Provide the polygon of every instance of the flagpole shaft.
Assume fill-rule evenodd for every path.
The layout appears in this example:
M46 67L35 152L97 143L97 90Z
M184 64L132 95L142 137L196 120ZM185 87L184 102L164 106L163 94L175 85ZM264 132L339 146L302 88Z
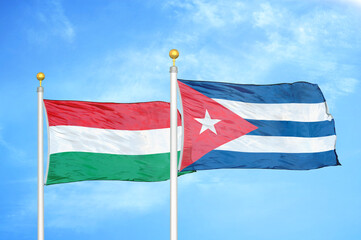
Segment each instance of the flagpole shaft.
M44 89L40 85L37 89L38 97L38 240L44 240L44 187L43 178L44 180L43 171L43 166L44 161L43 150L43 143L44 145L43 138L43 95Z
M170 143L171 147L170 152L170 240L177 240L178 235L177 226L177 219L178 221L177 212L177 177L178 173L177 158L177 75L178 69L175 65L170 68L171 93L170 110L170 127L171 131L170 138Z

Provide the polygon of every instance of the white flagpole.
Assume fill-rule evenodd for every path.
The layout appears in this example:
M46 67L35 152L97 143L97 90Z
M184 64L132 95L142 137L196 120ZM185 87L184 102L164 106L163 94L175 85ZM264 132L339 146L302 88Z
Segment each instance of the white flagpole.
M177 75L178 69L175 65L175 59L179 56L179 52L175 49L173 49L169 52L169 56L173 59L173 66L170 67L171 94L170 101L170 240L177 240L178 235L177 226L177 219L178 221L177 212L177 177L178 173L177 158Z
M43 73L39 72L36 77L40 81L40 85L37 89L38 97L38 240L44 240L44 185L43 181L44 177L43 168L44 159L43 152L43 94L44 90L42 86L41 85L43 79L44 81L45 76Z

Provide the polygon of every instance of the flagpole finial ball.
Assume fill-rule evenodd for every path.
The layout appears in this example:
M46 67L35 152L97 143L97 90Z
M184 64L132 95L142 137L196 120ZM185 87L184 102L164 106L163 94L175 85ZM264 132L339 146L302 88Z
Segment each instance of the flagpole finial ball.
M41 72L39 72L36 76L36 78L40 81L44 80L45 78L45 74Z
M36 76L36 77L39 81L40 85L40 88L42 86L42 82L45 78L45 74L41 72L39 72Z
M178 50L174 49L173 49L171 50L170 50L169 54L170 58L174 59L174 61L177 57L178 59L179 54Z

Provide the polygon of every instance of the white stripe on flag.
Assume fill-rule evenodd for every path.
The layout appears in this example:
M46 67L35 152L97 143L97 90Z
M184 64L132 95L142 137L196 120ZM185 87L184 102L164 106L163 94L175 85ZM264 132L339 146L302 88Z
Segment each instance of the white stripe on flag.
M309 153L322 152L332 150L336 149L335 148L336 135L329 136L323 137L312 138L298 137L285 137L265 136L249 135L245 135L223 145L214 150L221 150L243 152L252 152L265 153L269 152L286 153Z
M49 148L49 154L64 152L85 152L130 155L141 155L163 153L170 152L170 128L158 129L129 131L131 130L118 130L94 128L75 126L51 126L49 129L49 137L50 141ZM178 142L181 143L182 131L180 126L178 126ZM180 151L180 146L178 148Z
M220 99L212 99L224 106L238 115L245 119L262 120L288 121L309 122L315 122L319 121L332 120L332 116L328 114L326 102L320 103L303 104L299 103L276 104L254 103L250 103Z

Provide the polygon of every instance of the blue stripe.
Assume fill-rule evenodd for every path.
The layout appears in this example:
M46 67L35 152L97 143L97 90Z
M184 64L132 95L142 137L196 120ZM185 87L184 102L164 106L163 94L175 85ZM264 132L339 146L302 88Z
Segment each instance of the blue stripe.
M335 151L330 151L315 153L301 153L303 154L295 153L250 153L227 151L213 150L182 171L195 170L220 169L221 168L244 168L267 169L277 169L300 170L306 170L315 169L323 167L340 165Z
M281 121L257 120L250 120L246 119L246 120L259 128L247 134L250 135L275 136L303 137L320 137L327 136L336 135L335 131L334 120L329 121L313 122L303 122Z
M313 84L305 82L287 83L281 84L265 85L236 84L219 82L199 81L193 81L178 79L183 83L202 93L210 98L222 99L252 103L320 103L325 101L322 93L317 84Z

